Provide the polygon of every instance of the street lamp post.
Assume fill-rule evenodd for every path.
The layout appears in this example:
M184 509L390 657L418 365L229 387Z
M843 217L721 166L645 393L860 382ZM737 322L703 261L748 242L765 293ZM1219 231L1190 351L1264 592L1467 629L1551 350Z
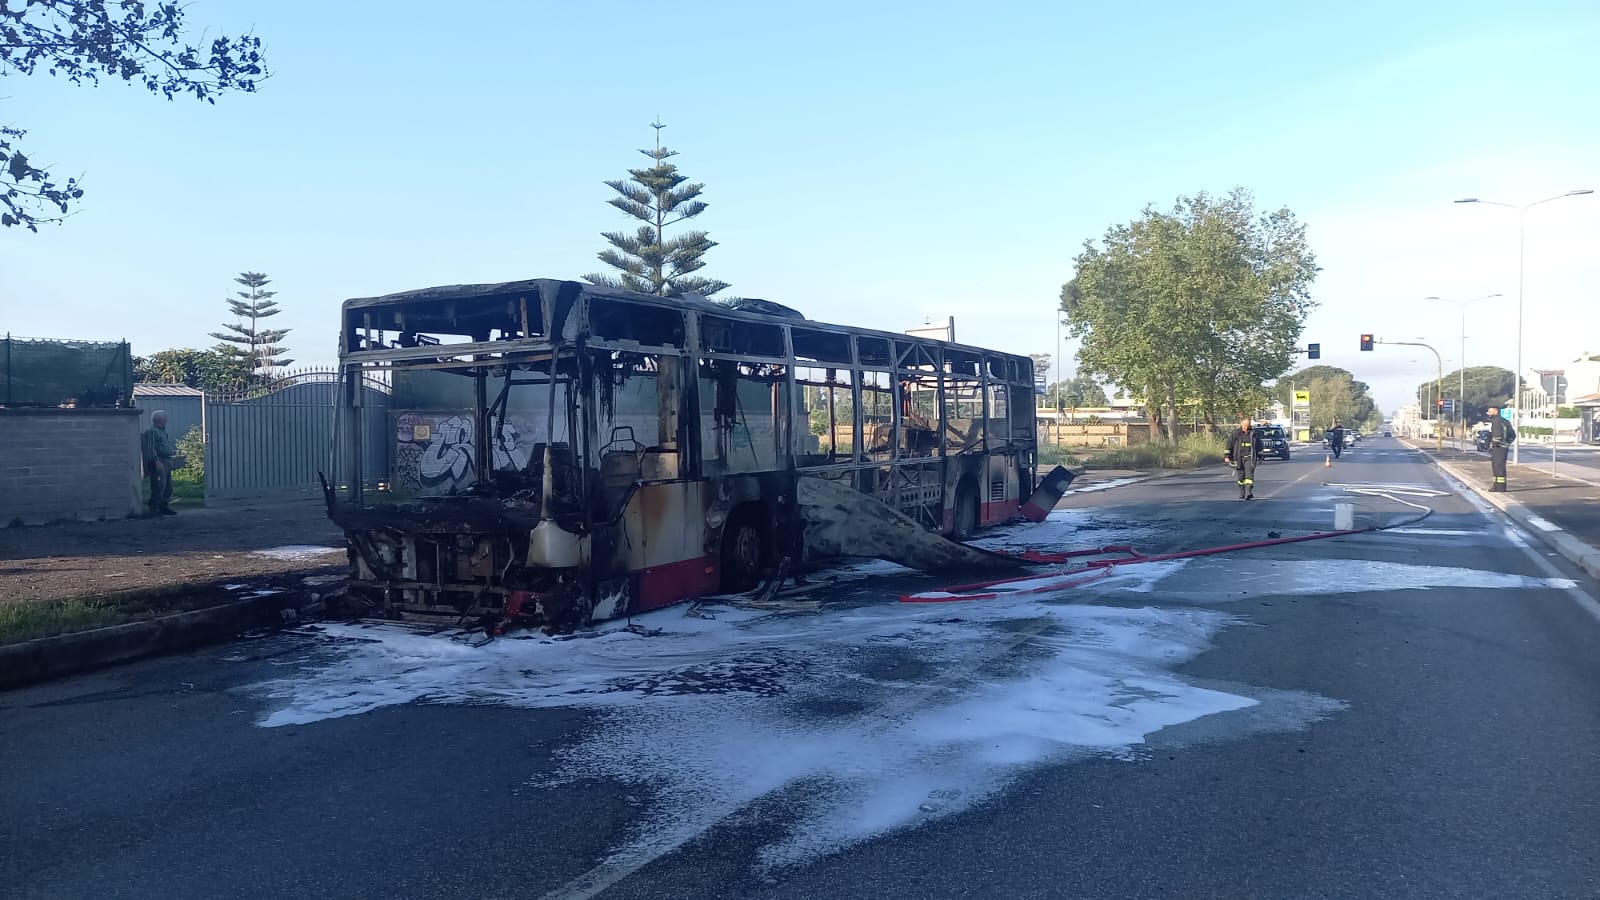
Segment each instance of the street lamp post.
M1465 418L1464 399L1465 341L1466 306L1482 300L1502 297L1502 294L1496 293L1465 300L1457 300L1436 296L1424 298L1454 303L1459 307L1461 318L1461 354L1459 362L1459 380L1457 404L1458 420L1458 445L1461 452L1465 452L1464 422Z
M1577 189L1520 206L1477 198L1464 198L1454 202L1459 203L1472 203L1499 206L1519 211L1519 263L1516 392L1514 399L1514 429L1520 433L1522 427L1523 395L1523 373L1522 362L1523 340L1523 309L1525 262L1525 230L1526 214L1532 207L1568 197L1592 194L1593 189ZM1555 420L1552 420L1552 473L1555 471ZM1513 444L1513 463L1519 462L1521 440Z
M1426 343L1419 341L1392 341L1379 339L1375 343L1390 345L1420 347L1427 349L1435 354L1437 366L1437 375L1435 385L1437 396L1442 397L1442 358L1437 349ZM1436 417L1435 422L1436 452L1442 451L1442 416L1438 411L1437 406L1434 406ZM1434 403L1432 399L1434 394L1430 391L1430 406Z

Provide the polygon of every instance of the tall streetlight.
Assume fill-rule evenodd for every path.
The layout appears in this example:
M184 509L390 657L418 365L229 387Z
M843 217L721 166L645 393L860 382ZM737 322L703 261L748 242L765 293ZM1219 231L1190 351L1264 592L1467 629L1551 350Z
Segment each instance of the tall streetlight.
M1436 296L1425 297L1425 299L1455 303L1459 307L1461 315L1461 354L1459 362L1459 382L1457 403L1458 421L1458 444L1461 452L1465 452L1464 425L1464 392L1466 307L1471 304L1483 300L1502 297L1502 294L1495 293L1466 300L1458 300Z
M1526 214L1532 207L1568 197L1585 195L1593 193L1593 189L1578 189L1520 206L1476 198L1464 198L1454 202L1459 203L1472 203L1499 206L1519 211L1519 264L1516 393L1514 397L1514 428L1520 432L1522 424L1521 418L1523 403L1523 373L1522 362L1523 340L1523 308L1525 261L1525 230ZM1555 420L1552 420L1552 466L1554 471L1555 459ZM1520 440L1513 445L1513 464L1520 461Z

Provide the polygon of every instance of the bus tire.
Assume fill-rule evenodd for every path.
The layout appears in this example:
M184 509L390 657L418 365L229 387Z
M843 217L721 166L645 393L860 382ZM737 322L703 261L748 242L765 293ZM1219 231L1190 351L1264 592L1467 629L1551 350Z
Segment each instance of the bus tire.
M958 487L953 512L952 538L961 542L970 539L977 531L980 523L977 490L974 482L969 478L961 481Z
M725 593L738 593L749 591L759 586L766 559L766 530L758 507L744 507L730 517L723 531L721 553L721 587Z

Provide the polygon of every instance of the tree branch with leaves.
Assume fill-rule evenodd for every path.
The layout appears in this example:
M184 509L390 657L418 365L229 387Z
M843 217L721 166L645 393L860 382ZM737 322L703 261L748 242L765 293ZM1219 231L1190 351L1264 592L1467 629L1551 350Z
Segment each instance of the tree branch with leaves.
M248 33L238 37L218 36L199 46L188 44L183 35L185 8L176 3L147 3L142 0L0 0L0 75L29 76L41 71L79 85L97 85L102 76L134 83L169 100L184 94L212 104L216 95L232 91L253 92L267 75L259 39ZM78 178L59 179L31 161L18 145L26 130L9 125L0 127L0 225L37 231L40 224L61 221L84 194Z

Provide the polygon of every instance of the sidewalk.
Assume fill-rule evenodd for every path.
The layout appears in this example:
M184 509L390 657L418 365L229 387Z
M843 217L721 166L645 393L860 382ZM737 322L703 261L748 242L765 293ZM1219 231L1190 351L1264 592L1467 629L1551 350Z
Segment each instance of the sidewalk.
M1547 471L1528 465L1508 466L1508 493L1490 492L1492 477L1488 455L1472 451L1463 452L1447 447L1441 451L1430 446L1401 441L1406 445L1423 452L1443 470L1505 513L1593 577L1600 578L1600 486L1579 480L1553 476Z
M0 528L0 603L84 597L141 590L165 589L259 576L277 575L344 565L343 536L328 518L321 504L299 503L273 506L184 510L179 516L71 523L34 527ZM338 548L338 552L317 551L322 548Z

